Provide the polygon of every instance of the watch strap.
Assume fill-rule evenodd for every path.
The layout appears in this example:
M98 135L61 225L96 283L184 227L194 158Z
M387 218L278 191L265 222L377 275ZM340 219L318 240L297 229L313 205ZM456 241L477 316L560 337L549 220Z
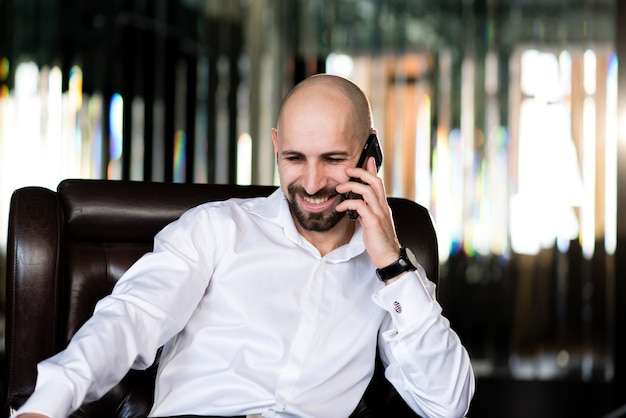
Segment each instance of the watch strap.
M404 272L409 271L415 270L418 268L408 259L406 247L402 247L400 251L400 258L396 261L385 267L375 270L380 280L384 282Z

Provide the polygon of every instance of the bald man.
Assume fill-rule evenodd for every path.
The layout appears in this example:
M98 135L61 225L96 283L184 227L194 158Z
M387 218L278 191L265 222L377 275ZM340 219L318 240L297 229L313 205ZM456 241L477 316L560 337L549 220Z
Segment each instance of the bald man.
M378 345L387 377L410 407L421 416L461 417L467 412L474 390L474 378L468 354L447 321L434 297L434 287L421 267L412 262L397 240L384 188L372 157L363 168L355 168L367 137L375 132L369 103L364 93L350 80L330 75L315 75L298 84L285 96L272 134L281 187L269 197L207 203L192 209L156 235L153 252L146 254L118 281L111 295L99 302L93 316L75 335L66 350L39 364L36 391L15 416L59 418L104 395L132 368L145 368L153 362L159 347L163 346L156 380L155 401L149 417L216 416L308 417L317 418L348 417L359 402L372 375ZM347 192L359 193L364 199L344 199ZM402 315L394 310L394 301L402 300ZM359 214L355 222L345 214L349 209Z

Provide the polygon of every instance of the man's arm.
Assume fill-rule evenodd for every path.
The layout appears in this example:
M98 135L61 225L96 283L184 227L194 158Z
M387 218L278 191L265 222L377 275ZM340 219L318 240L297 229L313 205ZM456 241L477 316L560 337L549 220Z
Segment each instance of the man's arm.
M68 415L85 403L98 399L123 378L130 368L145 368L153 363L158 348L183 328L202 296L210 278L211 267L207 254L211 253L207 236L214 236L207 229L209 215L201 209L196 209L161 231L155 239L155 249L132 266L116 284L112 294L99 301L92 317L78 330L65 350L38 364L38 373L35 391L17 413L43 413L52 417Z
M474 391L474 377L469 355L457 335L450 327L449 321L442 315L441 307L434 298L435 285L427 279L424 269L419 265L417 272L406 272L393 284L383 288L373 295L373 300L390 314L383 325L379 343L381 358L386 368L386 376L409 405L421 415L431 417L461 417L467 413Z
M383 362L386 368L386 376L416 412L431 417L457 417L466 413L474 392L474 377L469 356L457 335L451 328L435 298L433 283L429 281L422 266L418 266L418 271L402 273L385 281L386 286L373 295L373 300L390 314L383 325L379 345ZM359 178L362 183L350 182L337 185L338 193L353 192L362 195L364 200L347 199L338 206L337 210L355 209L360 215L358 220L363 228L364 244L373 264L378 268L383 268L398 260L400 253L400 248L382 179L378 177L373 159L369 160L366 169L352 168L345 170L349 176Z

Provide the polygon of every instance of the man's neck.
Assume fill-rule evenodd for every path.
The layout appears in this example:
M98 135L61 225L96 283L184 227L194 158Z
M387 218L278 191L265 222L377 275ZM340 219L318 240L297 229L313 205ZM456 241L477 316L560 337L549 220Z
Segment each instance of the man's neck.
M301 235L315 247L320 253L323 256L348 243L351 239L355 230L355 222L346 218L342 220L334 227L330 230L325 232L320 232L304 230L296 223L297 228Z

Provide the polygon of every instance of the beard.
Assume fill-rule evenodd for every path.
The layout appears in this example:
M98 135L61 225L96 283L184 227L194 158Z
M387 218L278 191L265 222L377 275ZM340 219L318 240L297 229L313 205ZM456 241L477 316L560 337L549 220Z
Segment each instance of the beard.
M325 189L321 190L313 195L306 193L302 187L291 184L286 191L288 192L287 199L290 210L297 222L304 230L318 232L324 232L328 231L338 224L340 220L344 218L346 212L339 212L333 209L330 213L320 212L311 213L305 212L298 206L297 199L297 194L313 198L324 198L333 196L336 192L335 190Z

